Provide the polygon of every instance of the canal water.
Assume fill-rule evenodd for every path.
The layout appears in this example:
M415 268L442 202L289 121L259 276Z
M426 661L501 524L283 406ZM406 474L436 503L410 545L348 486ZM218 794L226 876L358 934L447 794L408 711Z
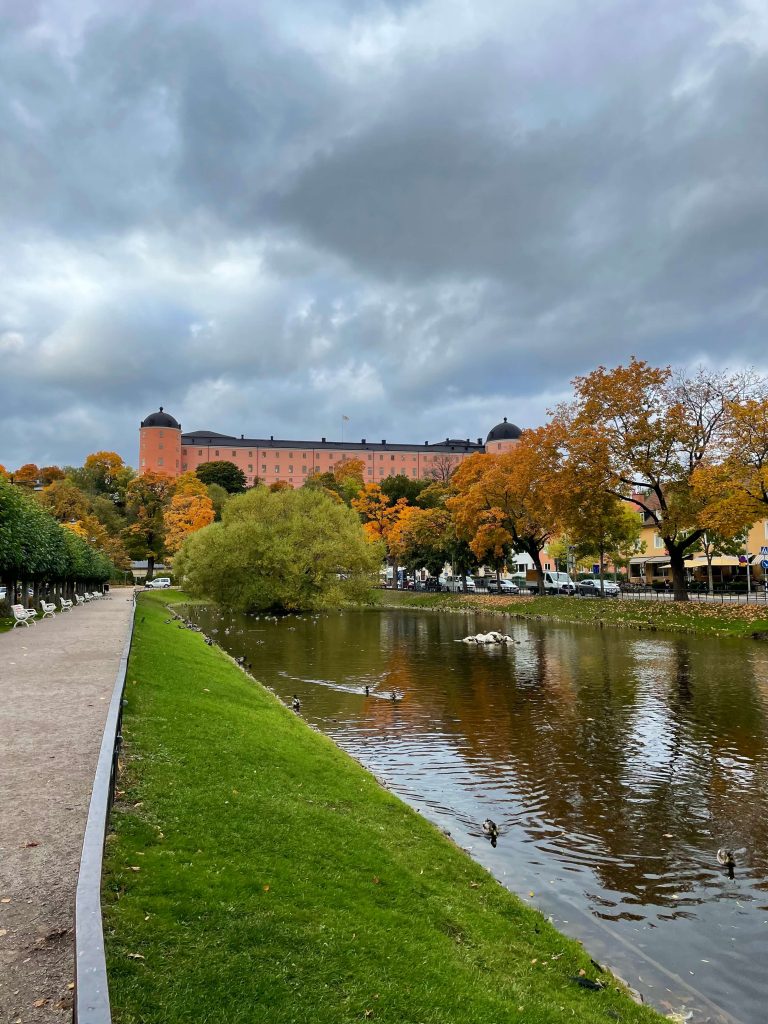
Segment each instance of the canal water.
M409 611L363 611L284 617L224 616L214 608L192 608L190 616L288 703L297 694L303 717L329 735L420 812L446 830L507 887L538 908L563 931L575 937L664 1012L676 1011L692 1022L763 1023L768 1017L768 647L755 642L723 641L515 621L477 613L455 614ZM495 629L511 635L515 642L498 648L457 643L463 636ZM719 847L737 851L734 878L716 860ZM481 823L490 816L501 831L496 849L483 837Z

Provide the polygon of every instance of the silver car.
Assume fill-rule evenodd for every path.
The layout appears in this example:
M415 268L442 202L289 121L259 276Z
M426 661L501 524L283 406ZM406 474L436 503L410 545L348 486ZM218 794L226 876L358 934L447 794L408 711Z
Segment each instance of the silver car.
M601 581L596 578L582 580L577 585L577 593L584 595L600 596L601 592ZM620 593L620 588L615 582L604 579L602 592L605 597L618 597Z

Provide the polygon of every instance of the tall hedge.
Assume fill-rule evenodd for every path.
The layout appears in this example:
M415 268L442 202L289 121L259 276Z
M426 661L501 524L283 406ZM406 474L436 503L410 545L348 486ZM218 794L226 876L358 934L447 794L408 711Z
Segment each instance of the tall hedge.
M98 584L108 580L112 570L111 562L104 553L92 548L85 540L61 525L32 497L0 477L0 579L11 585L20 580L34 583L56 585Z

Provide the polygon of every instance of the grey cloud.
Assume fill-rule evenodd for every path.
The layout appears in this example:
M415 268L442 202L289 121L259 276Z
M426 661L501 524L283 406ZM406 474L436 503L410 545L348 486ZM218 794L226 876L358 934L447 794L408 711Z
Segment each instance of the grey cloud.
M0 341L0 462L78 461L94 443L116 446L134 460L138 420L160 402L191 427L292 436L332 435L344 410L361 436L414 437L477 436L505 413L524 425L544 416L575 374L637 354L658 362L765 363L768 50L743 26L724 42L721 25L735 25L741 3L590 2L577 8L561 0L511 5L434 2L239 3L39 3L14 6L0 39L0 214L5 232L0 267Z

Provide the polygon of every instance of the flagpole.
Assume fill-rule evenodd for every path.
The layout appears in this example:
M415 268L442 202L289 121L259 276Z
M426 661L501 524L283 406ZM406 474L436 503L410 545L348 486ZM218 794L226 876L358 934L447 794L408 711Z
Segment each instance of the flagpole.
M341 419L341 442L343 446L344 434L344 417L342 414Z

